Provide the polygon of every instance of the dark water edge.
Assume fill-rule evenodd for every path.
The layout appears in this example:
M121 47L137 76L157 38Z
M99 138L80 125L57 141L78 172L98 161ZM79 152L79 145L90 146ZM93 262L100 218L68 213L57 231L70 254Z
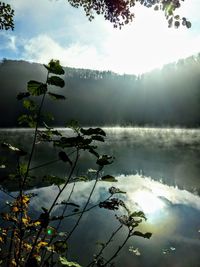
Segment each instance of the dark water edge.
M104 173L113 175L118 179L117 183L99 182L91 201L90 206L105 198L109 187L115 186L128 193L123 197L130 209L144 211L148 219L141 227L141 231L154 233L149 241L138 237L131 238L115 262L117 267L153 267L157 266L166 267L176 266L181 267L199 267L200 257L199 253L200 249L200 224L199 220L200 210L200 199L199 195L200 181L200 131L196 129L183 129L127 128L105 128L107 135L106 143L99 146L100 152L116 156L113 164L105 168ZM115 212L97 208L84 216L81 224L75 233L70 243L69 258L78 262L84 266L88 264L88 259L99 250L96 241L105 242L109 236L119 224L115 218ZM45 187L41 182L38 187L30 191L38 194L38 198L32 201L33 212L37 213L41 212L41 206L48 207L52 201L52 197L58 190L56 186ZM7 139L15 144L20 144L26 147L30 145L30 130L23 132L22 130L0 131L1 142ZM94 181L92 181L87 183L83 182L77 183L72 201L82 206L85 202ZM38 156L34 159L33 166L37 165L39 161L45 162L57 156L57 150L49 145L38 144L37 151ZM82 155L78 170L79 174L84 174L90 169L95 169L96 165L92 156L86 153ZM105 257L109 257L124 240L126 233L125 227L118 235L117 240L113 242ZM43 173L66 175L62 165L58 164L44 169ZM64 221L61 231L67 231L72 228L76 218ZM7 200L7 196L0 192L1 206ZM64 193L60 200L65 200L70 191L70 187ZM136 255L133 251L138 249L141 255ZM35 174L43 175L41 170Z

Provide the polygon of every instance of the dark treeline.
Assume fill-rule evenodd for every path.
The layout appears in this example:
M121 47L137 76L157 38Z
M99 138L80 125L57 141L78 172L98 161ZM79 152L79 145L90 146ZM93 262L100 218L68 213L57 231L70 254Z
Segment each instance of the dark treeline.
M69 68L65 68L66 73L64 78L66 83L66 87L56 92L67 97L67 101L60 101L55 104L51 100L47 100L45 106L45 111L51 111L55 116L54 125L61 126L70 119L78 120L82 125L120 125L124 126L129 125L138 125L167 126L200 127L200 55L188 58L172 64L165 65L162 69L158 69L142 75L138 77L133 75L121 75L108 71L99 71ZM27 81L32 80L45 81L46 70L42 65L23 61L13 61L4 59L0 65L0 88L1 92L0 105L0 113L1 111L0 124L1 127L12 127L17 126L17 117L22 110L21 103L15 99L18 92L26 90Z

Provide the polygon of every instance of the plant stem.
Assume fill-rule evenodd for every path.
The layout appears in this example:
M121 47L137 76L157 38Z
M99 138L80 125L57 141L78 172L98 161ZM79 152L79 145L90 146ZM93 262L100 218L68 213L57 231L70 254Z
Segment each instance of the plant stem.
M113 259L117 257L118 254L125 245L126 244L128 240L131 236L130 229L128 233L128 234L121 246L118 247L118 248L111 258L108 260L106 262L103 266L104 267L106 267Z
M2 188L0 188L0 192L1 191L5 194L14 199L17 199L5 190Z
M29 172L30 166L34 152L35 148L36 141L39 124L39 121L41 113L41 112L44 102L46 94L46 92L45 92L42 97L42 98L39 108L37 115L36 125L35 127L34 136L32 144L31 152L29 158L28 164L27 166L27 170L24 177L22 184L22 187L23 189L26 182ZM47 78L48 79L49 72L48 71Z
M75 160L70 172L67 180L62 189L59 191L52 204L48 211L47 215L49 215L52 210L54 207L58 199L68 184L75 169L78 161L79 155L79 149L77 149L77 152ZM39 227L41 228L39 229L37 235L33 244L32 247L31 251L28 257L26 262L30 259L32 255L38 240L43 229L43 227Z
M102 247L98 254L95 256L95 260L92 261L92 262L87 265L87 267L92 266L94 266L96 258L97 260L101 255L105 249L109 244L112 240L113 242L113 237L118 233L123 226L124 225L120 225L112 234L108 240Z
M21 253L23 237L22 226L23 226L22 221L24 211L23 208L23 199L22 201L23 193L23 189L22 185L23 181L20 171L20 165L19 158L18 156L17 165L17 170L19 177L20 175L19 182L19 187L20 193L19 191L20 205L19 222L19 246L18 250L19 250L17 259L16 263L16 267L18 267L20 263L21 257Z
M50 165L59 161L60 161L60 159L56 159L51 161L50 161L37 166L30 168L29 171L30 171L43 167Z
M68 235L65 240L66 241L70 238L73 233L78 226L81 219L85 211L86 210L91 198L95 188L97 184L99 175L100 169L97 171L96 178L96 179L91 191L86 203L82 211L81 212L79 217L76 223Z
M74 191L75 185L76 185L75 182L74 182L70 193L66 203L68 203L69 202ZM68 205L65 205L65 206L61 215L61 217L64 217L64 215L67 209ZM62 220L63 219L60 219L58 224L56 228L56 230L57 232L61 224Z
M64 218L66 218L70 217L75 216L82 213L84 211L80 211L75 213L74 213L64 216ZM98 204L96 204L85 210L84 213L89 211L93 209L94 209L94 208L99 206L99 202ZM109 200L113 195L110 195L109 197L104 200L105 201Z
M74 183L72 187L71 191L68 198L66 202L67 203L69 202L74 191L75 185L76 185L74 181ZM44 260L44 261L43 263L41 258L41 267L45 264L45 258L47 251L48 250L46 250L43 255L42 257ZM64 213L65 213L68 206L66 204L62 212L61 217L63 217ZM63 219L60 219L56 228L56 230L57 232L61 224L62 220ZM54 238L54 237L53 235L48 243L48 246L51 244ZM51 254L54 252L51 252L51 253L46 260L47 262L51 256Z
M13 241L15 228L13 225L12 233L11 234L11 238L9 247L9 251L7 259L7 267L11 266L10 265L11 259L11 255L12 251Z
M79 155L79 149L77 149L76 157L74 163L68 176L68 178L65 183L63 187L59 192L53 202L51 206L48 211L49 215L50 213L54 207L58 199L62 193L65 189L69 182L76 167L78 161Z

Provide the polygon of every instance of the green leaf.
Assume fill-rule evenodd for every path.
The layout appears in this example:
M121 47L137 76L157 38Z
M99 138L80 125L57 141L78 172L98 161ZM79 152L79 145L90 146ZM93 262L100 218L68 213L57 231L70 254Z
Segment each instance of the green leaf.
M68 248L68 246L66 242L62 240L60 240L56 241L54 244L53 242L54 250L55 251L59 254L65 253Z
M65 81L61 78L57 76L52 76L48 78L47 83L51 85L57 86L63 88L65 85Z
M66 125L65 127L68 127L72 129L76 132L79 132L80 127L78 121L76 120L70 120Z
M28 92L20 92L17 96L17 100L23 100L21 99L26 98L30 96L30 93Z
M88 151L90 151L88 152L94 155L98 158L99 158L99 154L91 147Z
M111 195L118 194L126 194L126 192L121 190L118 188L112 186L112 187L109 188L109 192Z
M45 213L41 213L39 217L39 221L41 222L41 227L43 228L47 228L48 227L50 218L49 217L48 210L46 208L42 207L42 208L44 212Z
M27 109L32 111L35 110L36 106L36 105L34 101L29 99L25 99L23 102L23 106Z
M85 129L81 128L80 131L82 134L87 135L99 135L106 136L106 133L100 128L93 128Z
M72 166L73 163L72 162L65 152L64 151L60 151L59 153L59 157L63 162L67 162Z
M155 11L159 10L159 6L157 4L154 8Z
M21 175L25 175L27 171L27 164L25 163L20 163L19 167L20 173Z
M133 235L145 238L150 239L152 235L153 234L148 232L146 233L142 233L138 231L134 231L133 234Z
M173 19L173 17L171 17L168 21L168 27L172 27Z
M191 28L192 25L190 21L186 21L186 26L187 28Z
M64 257L59 257L60 263L65 266L72 267L80 267L82 266L77 263L75 262L70 262Z
M37 81L32 80L28 82L28 87L27 89L31 95L36 96L38 96L44 94L47 90L47 85Z
M85 182L89 181L89 178L87 176L81 175L83 176L80 176L73 178L73 182L79 182L80 180L80 182L84 181Z
M179 21L175 21L174 24L175 28L178 28L180 26L180 22Z
M18 118L18 122L21 126L21 124L25 124L29 126L30 128L34 128L36 124L36 121L32 115L22 114L24 115L22 115Z
M51 184L59 185L65 183L65 179L52 175L45 175L43 178L44 183L46 181L50 183Z
M96 163L101 166L108 165L113 163L112 157L113 156L104 155L100 156L97 160Z
M48 93L50 97L54 100L65 100L66 98L66 97L62 95L49 92L50 93Z
M177 20L181 19L180 18L180 17L181 16L177 15L173 17Z
M64 73L64 71L61 65L60 64L59 60L53 60L53 59L47 64L49 65L44 65L44 67L49 71L47 72L59 75L63 75Z
M117 182L118 180L114 177L110 175L106 175L101 178L102 181L111 182Z

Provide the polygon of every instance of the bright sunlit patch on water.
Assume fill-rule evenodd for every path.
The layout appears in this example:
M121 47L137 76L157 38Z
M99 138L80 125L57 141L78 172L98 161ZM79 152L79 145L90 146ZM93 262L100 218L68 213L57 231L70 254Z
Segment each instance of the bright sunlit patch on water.
M150 192L143 190L139 191L134 194L134 201L138 204L139 208L141 208L145 214L154 214L160 211L165 207L165 203L157 196Z

